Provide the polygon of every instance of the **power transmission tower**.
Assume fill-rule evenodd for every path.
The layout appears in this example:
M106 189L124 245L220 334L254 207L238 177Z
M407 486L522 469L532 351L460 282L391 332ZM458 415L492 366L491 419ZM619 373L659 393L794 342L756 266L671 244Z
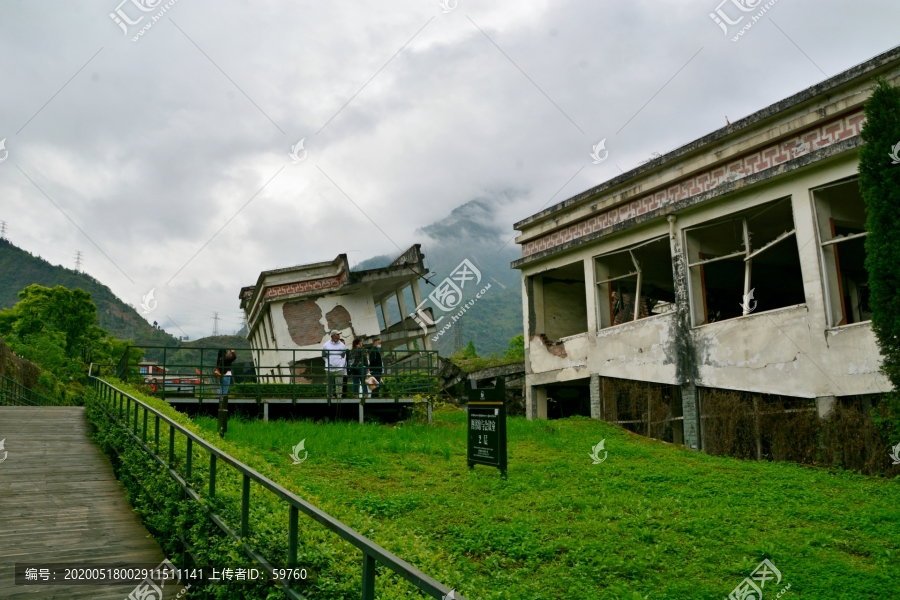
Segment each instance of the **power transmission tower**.
M6 235L7 223L6 221L0 221L0 239L6 239Z
M75 256L76 271L81 272L82 269L83 255L82 251L76 251Z
M455 324L456 328L454 330L454 353L461 351L463 348L463 322L460 318Z
M214 322L213 333L212 332L213 337L217 337L219 334L219 329L218 325L220 317L219 318L218 312L214 312L214 314L213 318Z

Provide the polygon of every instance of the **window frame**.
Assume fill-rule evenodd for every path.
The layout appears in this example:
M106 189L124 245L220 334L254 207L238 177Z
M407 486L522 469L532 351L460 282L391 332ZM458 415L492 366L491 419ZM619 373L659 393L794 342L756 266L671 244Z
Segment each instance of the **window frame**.
M607 329L635 322L639 320L642 296L641 289L643 281L641 265L634 255L633 251L648 245L669 239L669 233L664 233L646 240L632 244L591 257L594 282L596 320L598 332ZM634 312L631 320L618 324L613 324L611 315L609 319L610 324L604 327L603 313L601 303L602 294L600 286L619 280L630 278L636 276L634 307ZM606 257L627 252L635 270L627 274L601 280L598 280L597 269L597 262ZM644 318L666 315L673 310L666 313L652 314ZM672 259L671 242L669 247L670 259ZM675 276L674 271L672 275L674 289Z
M682 246L684 250L687 275L688 300L690 304L691 321L693 328L710 324L708 310L706 303L706 289L702 267L706 264L744 256L744 280L743 295L745 299L741 316L748 316L750 312L746 299L751 290L752 280L752 266L753 258L774 247L792 236L796 242L797 226L791 194L745 209L736 211L682 230ZM704 228L720 225L739 218L742 223L742 243L743 249L726 255L690 262L688 249L690 248L689 234ZM790 207L793 228L780 234L759 248L753 249L751 245L752 237L747 220L758 217L782 204L787 203ZM698 323L696 316L696 307L693 289L693 271L694 267L699 267L700 287L703 294L702 301L703 321ZM765 207L753 214L753 208ZM738 217L734 215L745 213Z
M820 225L819 202L815 193L831 188L846 185L854 182L859 184L859 176L855 175L809 189L809 194L813 218L813 223L818 249L819 271L821 275L822 290L826 315L826 328L834 329L867 323L871 323L871 318L851 323L839 324L834 323L833 310L826 263L825 248L831 245L835 245L848 241L867 237L868 231L860 233L834 237L830 240L822 241L822 233ZM843 305L843 283L838 267L836 284L838 294L841 299L843 320L847 318L847 309ZM839 252L836 256L839 265Z

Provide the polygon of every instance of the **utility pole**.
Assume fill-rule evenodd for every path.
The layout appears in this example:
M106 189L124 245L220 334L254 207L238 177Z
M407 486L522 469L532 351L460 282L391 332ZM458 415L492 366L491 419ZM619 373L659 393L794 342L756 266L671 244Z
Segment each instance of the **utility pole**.
M213 333L212 332L213 337L217 337L219 334L219 330L218 325L220 317L219 318L218 312L214 312L214 314L213 318L214 322Z
M0 239L6 239L6 235L7 223L6 221L0 221Z
M82 270L83 255L82 251L76 251L75 256L76 271L81 272Z

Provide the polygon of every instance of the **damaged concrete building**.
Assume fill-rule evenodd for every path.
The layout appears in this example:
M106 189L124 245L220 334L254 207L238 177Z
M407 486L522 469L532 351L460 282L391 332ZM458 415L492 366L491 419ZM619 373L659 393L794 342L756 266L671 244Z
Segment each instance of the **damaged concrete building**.
M865 104L875 77L882 76L896 86L900 77L900 50L895 49L516 223L522 256L511 265L522 272L526 347L526 412L531 420L581 414L625 424L641 422L670 429L669 440L695 449L704 447L705 399L722 390L784 400L825 417L842 400L876 398L891 387L880 371L880 356L870 321L865 253L865 209L858 183L858 152ZM651 398L624 406L619 389L632 383L654 390Z
M376 337L381 338L385 351L413 349L431 350L429 335L434 334L434 326L425 330L408 315L422 302L418 281L427 271L420 245L416 244L387 266L375 269L352 271L345 253L331 261L263 271L255 285L242 288L239 295L241 308L246 315L250 342L257 374L271 382L288 383L293 369L295 375L302 370L298 364L315 367L321 363L321 349L331 330L339 330L347 343L356 338L362 338L367 346Z

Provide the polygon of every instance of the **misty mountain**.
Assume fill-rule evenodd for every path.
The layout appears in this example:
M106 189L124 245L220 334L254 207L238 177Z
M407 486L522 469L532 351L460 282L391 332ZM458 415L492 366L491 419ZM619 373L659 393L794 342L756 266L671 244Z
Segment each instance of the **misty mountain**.
M488 356L492 353L503 354L510 339L522 332L522 290L520 273L510 268L510 262L519 256L519 247L511 243L503 245L513 234L508 226L498 222L494 206L508 202L516 195L512 192L503 192L491 197L475 198L454 209L445 217L417 231L429 272L428 281L420 281L420 289L426 297L467 258L480 273L481 279L476 288L475 281L469 281L463 291L464 303L474 299L476 292L490 284L490 289L457 321L438 340L435 347L445 356L455 353L458 344L465 346L471 338L481 356ZM383 255L364 260L354 266L353 270L377 268L388 265L394 257ZM444 317L438 324L439 330L450 321L450 316L459 310L445 313L429 303L425 305L435 308L435 318ZM391 315L392 321L400 315Z

